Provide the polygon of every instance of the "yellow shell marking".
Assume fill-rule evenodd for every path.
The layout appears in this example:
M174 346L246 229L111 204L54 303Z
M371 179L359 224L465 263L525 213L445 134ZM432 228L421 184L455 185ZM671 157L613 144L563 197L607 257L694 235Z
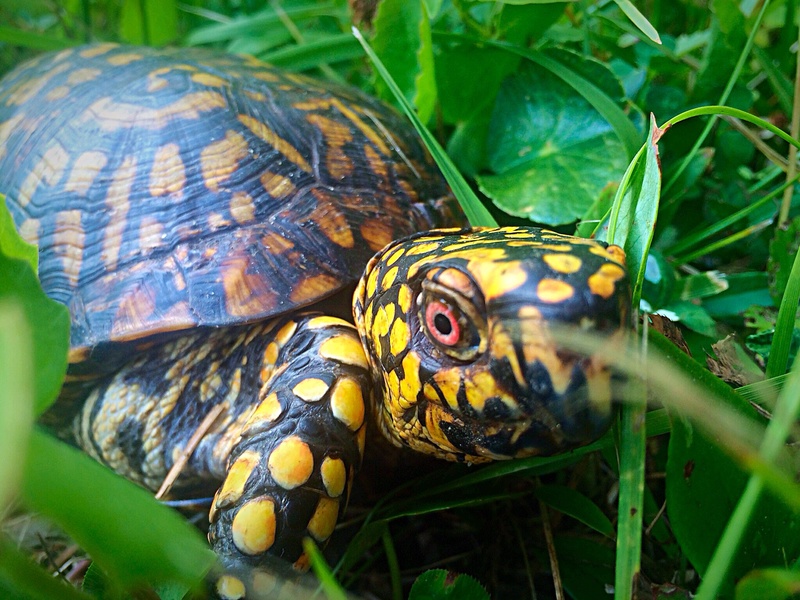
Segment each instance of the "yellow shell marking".
M277 199L289 196L294 191L295 187L291 180L281 175L273 173L269 171L265 171L260 178L261 185L271 197Z
M615 293L615 283L625 276L625 271L619 266L615 264L608 263L601 265L598 271L590 276L587 281L588 286L592 293L606 299L610 298Z
M69 160L69 154L63 146L56 142L53 142L22 183L19 193L18 201L22 206L26 206L34 194L41 183L51 186L56 184L60 179L64 171Z
M226 574L220 577L216 583L216 591L219 597L223 600L242 600L245 596L246 592L246 588L243 582L235 576Z
M360 226L360 233L372 251L377 252L390 243L393 239L392 231L379 219L366 219Z
M106 197L105 205L108 209L109 222L104 231L103 246L101 257L108 270L112 271L116 268L122 239L127 223L127 216L130 206L129 198L133 183L136 177L136 159L132 156L126 156L119 168L114 172Z
M222 78L209 73L198 72L191 75L191 80L202 85L213 87L223 87L228 83Z
M276 528L275 506L272 499L268 497L260 497L246 503L239 509L234 518L231 527L234 545L243 553L249 555L258 555L269 549L274 544Z
M319 353L324 358L335 360L342 363L359 367L365 370L369 367L360 341L351 334L341 334L330 337L320 344Z
M158 130L163 128L176 119L199 119L201 114L219 108L225 108L227 104L226 100L220 93L208 90L185 94L173 103L159 108L147 108L140 105L125 103L116 103L109 97L102 98L93 103L80 117L79 122L90 122L95 123L104 130L111 131L136 127L141 129Z
M214 505L218 508L223 508L233 504L240 499L247 481L253 470L260 460L260 454L253 450L247 450L241 454L231 466L226 477L223 485L216 497Z
M299 151L288 142L277 135L274 131L261 121L251 116L239 114L239 121L247 127L251 132L274 148L277 151L305 172L310 173L311 167Z
M140 54L132 53L127 53L123 54L117 54L107 58L108 63L114 66L123 66L142 59L144 57Z
M289 321L278 331L275 337L275 342L280 346L284 346L294 334L297 328L297 323L294 321Z
M312 474L314 463L313 456L308 444L304 442L297 436L289 436L282 441L271 453L268 460L268 465L271 475L279 485L285 489L293 489L305 483Z
M232 194L229 206L230 214L239 224L245 224L255 219L255 206L252 197L244 191L237 191Z
M105 166L107 162L107 157L103 152L95 151L89 151L81 154L75 161L70 172L69 177L65 183L65 190L76 193L81 196L85 196L92 185L95 179Z
M334 417L346 425L351 431L355 431L359 429L363 423L365 414L365 407L363 395L361 388L358 382L348 377L344 377L336 382L331 393L330 406Z
M351 107L345 104L336 97L330 99L330 104L336 108L360 130L378 149L383 154L387 156L390 152L389 148L382 137L371 127L364 122Z
M542 256L542 260L554 271L565 274L569 274L577 272L581 268L582 260L576 256L569 254L546 254Z
M48 101L54 101L59 100L65 97L69 94L70 90L69 86L59 86L52 89L46 94L45 99Z
M60 256L63 264L63 271L67 276L71 285L77 287L82 263L85 234L81 222L81 210L69 210L57 213L54 237L54 245L56 254Z
M307 528L312 537L316 540L321 542L329 538L334 531L338 515L339 507L339 500L329 498L321 497L319 501L316 509L310 520Z
M307 378L296 384L292 390L295 395L306 402L316 402L322 399L330 387L328 383L318 378Z
M181 192L186 181L185 168L180 155L180 149L177 144L171 143L161 147L156 151L150 176L149 185L150 193L154 196L161 196Z
M549 303L557 303L562 302L572 297L575 292L574 288L569 284L565 282L553 279L546 278L539 281L537 288L537 295L542 302Z
M339 286L339 281L331 275L321 273L317 275L303 279L295 286L290 295L292 302L299 304L319 297L332 290L335 290Z
M242 135L229 129L225 134L225 138L210 144L201 151L200 161L203 178L206 188L214 192L218 192L221 186L238 167L239 162L248 156L249 148L248 143Z
M326 457L321 464L320 471L323 484L328 495L335 498L341 495L344 490L347 478L345 465L342 459L338 458Z
M71 71L67 77L67 84L71 86L93 80L102 74L101 69L89 68L82 68Z

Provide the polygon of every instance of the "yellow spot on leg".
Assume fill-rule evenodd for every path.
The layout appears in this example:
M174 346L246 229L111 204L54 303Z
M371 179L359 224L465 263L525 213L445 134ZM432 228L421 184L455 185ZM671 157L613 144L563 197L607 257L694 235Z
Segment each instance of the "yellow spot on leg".
M233 504L238 501L242 494L246 483L255 466L257 465L260 459L260 454L252 450L247 450L239 456L229 470L223 485L216 497L215 506L219 509Z
M249 555L261 554L270 548L274 542L276 529L275 506L273 500L267 497L261 497L248 502L241 507L233 519L232 528L232 535L235 546L242 552Z
M340 334L327 339L320 346L319 353L322 357L359 367L366 370L368 365L361 342L352 335Z
M268 461L268 465L271 475L280 486L286 489L293 489L307 482L313 471L313 455L308 445L296 436L289 436L280 443L271 453Z
M327 494L332 497L338 497L343 493L347 477L346 470L343 460L339 458L326 457L323 461L320 470L323 483Z
M223 600L240 600L244 598L246 593L246 589L245 586L241 580L231 575L223 575L217 580L216 587L216 591L219 597Z
M308 531L314 539L321 542L329 538L335 527L338 515L339 507L339 500L322 497L319 501L316 509L308 524Z
M323 397L330 387L328 383L318 378L308 378L297 383L292 390L295 395L307 402L316 402L323 398Z
M358 382L350 378L342 378L335 385L331 394L331 410L336 419L344 423L351 431L355 431L360 428L364 420L365 408L361 387Z

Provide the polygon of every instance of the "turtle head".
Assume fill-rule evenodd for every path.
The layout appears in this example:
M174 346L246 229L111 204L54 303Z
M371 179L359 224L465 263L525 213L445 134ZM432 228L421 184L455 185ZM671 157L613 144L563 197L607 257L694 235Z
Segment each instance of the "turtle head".
M375 408L382 432L394 443L445 459L472 462L557 453L595 440L610 426L618 380L602 359L625 336L630 324L630 288L621 248L532 228L509 227L491 229L445 230L422 233L392 243L370 260L354 298L354 315L371 365L376 393L382 400ZM570 328L606 339L600 352L581 354L559 342L559 328Z

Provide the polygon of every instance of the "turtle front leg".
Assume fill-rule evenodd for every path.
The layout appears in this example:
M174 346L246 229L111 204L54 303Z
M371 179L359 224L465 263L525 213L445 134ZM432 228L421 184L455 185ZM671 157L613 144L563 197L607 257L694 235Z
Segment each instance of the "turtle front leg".
M344 510L353 476L362 459L365 439L365 403L369 396L369 378L366 359L355 328L340 319L322 316L306 316L289 320L276 328L275 339L265 347L262 369L273 369L258 395L259 400L242 424L234 422L226 433L220 437L213 452L217 456L228 454L228 467L224 482L216 494L210 513L209 540L225 566L238 571L241 564L257 566L272 556L289 562L298 570L306 570L308 562L302 548L303 537L309 537L322 544L330 537L339 516ZM218 580L218 593L224 597L239 597L244 584L228 573Z

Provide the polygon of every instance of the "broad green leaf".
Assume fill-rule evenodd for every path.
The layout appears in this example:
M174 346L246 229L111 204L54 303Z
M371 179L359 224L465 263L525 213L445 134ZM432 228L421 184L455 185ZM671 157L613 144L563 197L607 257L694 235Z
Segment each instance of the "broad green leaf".
M604 544L597 540L563 535L556 535L554 540L555 550L564 587L570 594L572 598L584 600L588 599L605 600L609 598L608 587L609 583L614 581L614 570L615 554L612 541Z
M762 569L751 571L737 583L735 600L762 600L768 598L772 600L780 600L797 597L800 592L800 571L796 570L780 569L775 568L771 569Z
M751 350L761 356L765 362L769 362L775 334L775 329L773 328L750 335L746 339L746 346ZM790 334L790 338L788 354L788 363L792 365L800 347L800 327L795 326Z
M661 181L657 143L663 132L651 116L651 128L648 137L648 142L632 164L633 169L629 168L618 191L609 219L608 231L599 233L598 238L621 246L625 249L627 266L633 282L633 305L638 306L645 277L646 262L654 232L660 197Z
M446 122L455 124L473 119L479 119L491 112L491 105L503 80L515 70L520 61L520 57L495 48L480 48L471 43L445 44L438 49L436 60L436 81L438 86L442 117Z
M614 528L610 521L597 505L584 495L570 487L552 484L554 485L543 485L536 488L534 495L540 500L554 509L579 521L609 538L613 539L615 535Z
M749 308L754 305L765 306L774 306L769 293L766 273L760 272L747 272L741 273L726 274L728 289L715 296L703 298L702 305L711 316L716 318L739 315Z
M278 13L272 7L249 15L238 17L227 22L212 24L192 30L186 38L185 43L190 46L235 40L246 36L256 36L269 40L277 36L283 37L286 33L286 27ZM344 13L333 4L325 2L311 2L283 8L284 15L295 23L310 19L326 16L344 17Z
M28 243L18 235L15 225L7 208L4 197L0 193L0 254L12 259L19 259L27 263L34 273L38 272L38 252L36 247Z
M550 225L572 222L591 206L607 184L619 180L625 165L625 150L609 124L579 95L559 78L538 65L527 63L522 66L517 74L507 79L500 90L493 112L488 143L488 163L496 175L483 175L476 178L482 191L507 213Z
M326 36L320 39L300 45L293 45L284 47L277 50L260 55L261 59L272 64L295 71L303 71L317 67L321 64L329 64L354 59L362 56L363 52L360 46L350 33L346 33L330 36Z
M784 294L795 257L800 247L800 217L796 217L784 227L776 227L769 248L770 253L767 265L770 293L777 307L780 302Z
M34 361L34 409L36 414L41 414L52 402L60 390L66 369L69 331L69 317L67 309L62 305L48 298L41 289L24 243L13 228L8 226L11 222L4 203L0 207L0 212L5 214L0 220L6 224L0 232L0 301L9 300L23 307L28 329L32 334ZM6 249L19 255L25 255L25 261L5 256ZM3 401L15 401L12 397Z
M121 13L120 32L122 39L127 42L135 44L162 45L173 42L177 39L178 8L176 0L125 0Z
M373 23L374 31L372 46L409 102L414 106L421 121L425 123L429 121L433 113L437 97L430 24L427 11L420 0L385 0L380 3ZM379 79L376 83L376 88L381 96L391 100L392 95L383 81Z
M197 585L214 562L215 557L198 531L174 511L157 503L148 492L116 475L81 452L36 429L33 433L24 472L22 496L23 505L56 521L83 547L110 577L126 586L165 581L177 581L192 586Z
M440 569L427 571L418 577L412 586L408 596L409 600L489 600L489 594L478 581L467 575L460 575Z
M0 25L0 43L20 46L43 51L58 50L73 46L80 43L74 40L58 38L52 35L41 34L31 31L26 31L4 25Z
M716 443L682 420L675 418L670 439L666 478L667 511L673 531L687 557L703 577L722 533L745 486L747 479L745 474ZM800 559L800 520L786 505L766 494L759 502L745 538L729 571L723 591L730 595L733 583L754 566L779 566Z
M18 298L0 298L0 456L4 457L0 462L0 516L16 491L21 475L22 466L34 415L34 358L31 332L26 319L24 310Z

